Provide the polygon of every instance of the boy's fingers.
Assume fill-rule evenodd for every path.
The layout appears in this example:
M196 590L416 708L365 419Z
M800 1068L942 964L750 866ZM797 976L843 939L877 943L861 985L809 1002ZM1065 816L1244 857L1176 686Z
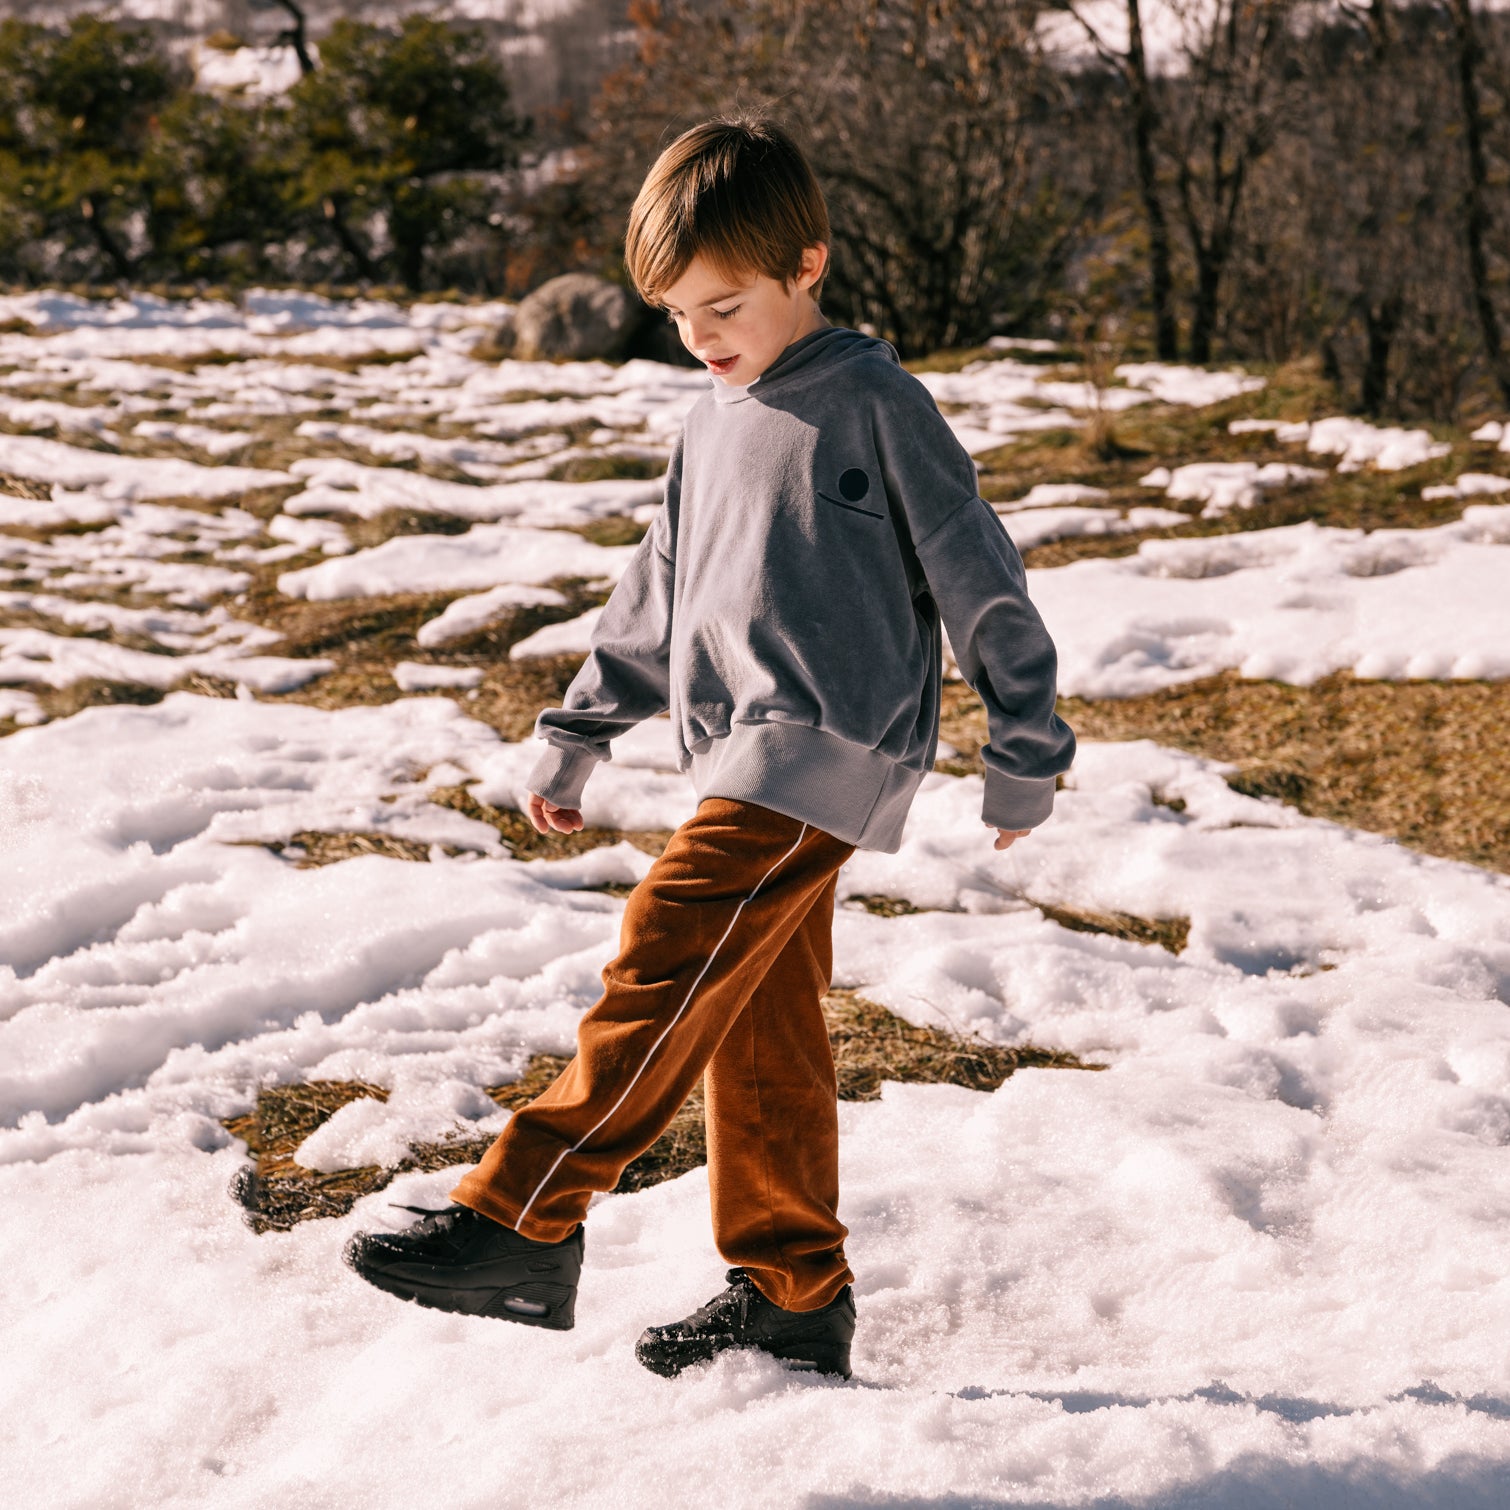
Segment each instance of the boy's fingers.
M993 847L997 850L1004 850L1008 848L1018 839L1026 836L1031 830L1022 830L1014 831L999 829Z
M540 834L547 834L550 830L551 825L547 816L548 806L537 794L530 793L528 798L526 814L533 828Z
M544 815L552 828L563 833L572 833L580 830L585 826L580 810L555 806L545 802L544 807Z

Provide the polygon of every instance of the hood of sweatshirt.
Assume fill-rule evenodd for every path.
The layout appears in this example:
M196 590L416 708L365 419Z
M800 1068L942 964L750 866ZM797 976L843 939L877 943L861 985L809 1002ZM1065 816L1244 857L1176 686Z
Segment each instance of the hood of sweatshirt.
M850 358L865 353L876 353L899 365L898 355L890 343L845 327L829 326L812 332L786 347L766 371L748 385L730 386L712 378L712 397L716 403L730 404L763 397L774 389L788 386L822 374Z

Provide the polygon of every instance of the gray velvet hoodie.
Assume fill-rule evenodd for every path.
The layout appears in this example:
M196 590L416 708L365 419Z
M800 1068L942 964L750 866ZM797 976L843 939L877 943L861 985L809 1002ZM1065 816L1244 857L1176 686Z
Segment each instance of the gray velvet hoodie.
M1075 736L1054 713L1056 654L1028 595L1021 560L994 511L978 497L975 469L923 385L903 369L889 343L829 326L796 341L746 388L717 385L693 406L671 458L664 505L598 620L589 658L556 708L540 714L536 733L551 744L530 775L529 789L559 807L578 807L587 776L618 734L669 708L683 770L689 770L698 796L746 800L806 821L857 847L895 852L912 798L936 756L941 686L941 618L961 672L987 708L983 821L999 828L1031 828L1051 812L1056 776L1072 763Z

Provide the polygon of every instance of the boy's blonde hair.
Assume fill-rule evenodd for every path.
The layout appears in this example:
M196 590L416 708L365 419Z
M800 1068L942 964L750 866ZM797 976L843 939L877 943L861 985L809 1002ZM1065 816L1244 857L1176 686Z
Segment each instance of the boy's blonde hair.
M630 214L626 239L626 265L639 296L652 305L680 278L696 255L705 258L719 274L734 282L758 272L788 284L798 276L803 249L830 242L830 225L824 197L801 150L786 132L764 116L714 118L685 132L661 153L644 181ZM823 285L822 276L809 291L816 301Z

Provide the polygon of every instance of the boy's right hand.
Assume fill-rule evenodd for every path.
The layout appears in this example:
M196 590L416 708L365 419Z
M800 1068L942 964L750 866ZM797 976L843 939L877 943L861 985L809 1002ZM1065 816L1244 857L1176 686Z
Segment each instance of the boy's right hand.
M581 810L555 806L534 793L528 793L527 816L538 833L547 834L553 829L562 833L571 833L579 831L585 826Z

